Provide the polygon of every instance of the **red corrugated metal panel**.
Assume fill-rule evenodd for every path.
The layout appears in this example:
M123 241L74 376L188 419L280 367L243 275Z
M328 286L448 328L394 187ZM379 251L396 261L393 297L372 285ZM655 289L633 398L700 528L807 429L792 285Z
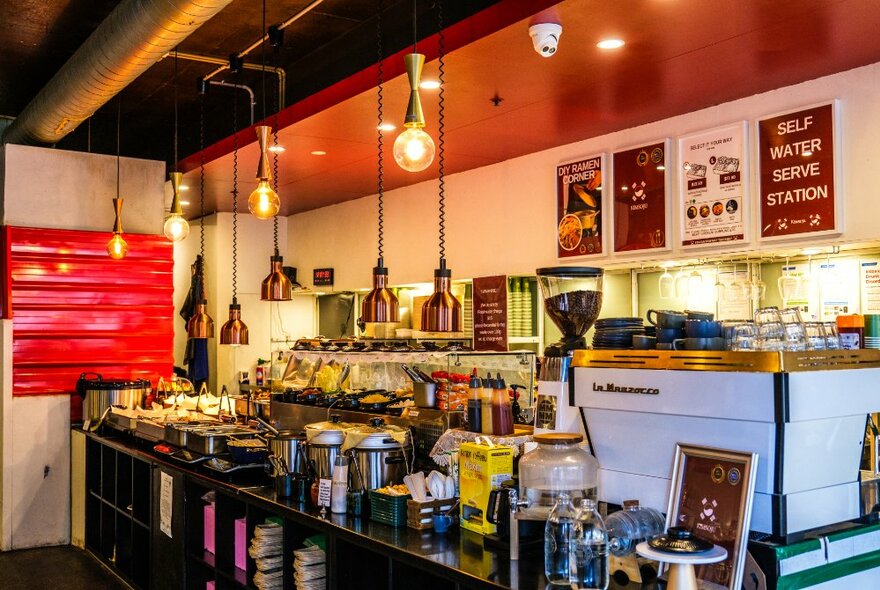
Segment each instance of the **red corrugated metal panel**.
M59 394L73 392L79 374L86 371L99 372L107 378L148 378L155 384L158 376L171 376L173 364L173 246L162 236L125 234L130 251L124 260L111 260L105 250L110 233L10 227L6 229L9 264L11 313L13 320L13 395Z

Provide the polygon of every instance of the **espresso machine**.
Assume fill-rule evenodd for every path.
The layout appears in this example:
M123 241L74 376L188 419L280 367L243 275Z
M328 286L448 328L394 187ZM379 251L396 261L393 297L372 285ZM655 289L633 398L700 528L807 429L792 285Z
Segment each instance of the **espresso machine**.
M545 312L562 333L561 340L546 347L538 378L538 393L535 412L535 433L557 432L586 433L578 409L570 404L567 382L572 355L575 350L587 348L585 335L598 317L602 305L603 269L589 267L563 267L538 268L536 274L544 302Z

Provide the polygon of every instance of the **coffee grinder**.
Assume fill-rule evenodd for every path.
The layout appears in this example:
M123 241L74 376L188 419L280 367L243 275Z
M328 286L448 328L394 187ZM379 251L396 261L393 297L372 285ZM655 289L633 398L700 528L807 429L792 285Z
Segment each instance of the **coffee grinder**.
M569 365L574 350L588 348L584 336L593 325L601 310L604 272L601 268L564 266L537 269L536 274L544 302L545 312L562 333L561 339L545 348L538 379L538 391L534 425L536 434L551 432L585 433L578 408L570 405L567 385Z

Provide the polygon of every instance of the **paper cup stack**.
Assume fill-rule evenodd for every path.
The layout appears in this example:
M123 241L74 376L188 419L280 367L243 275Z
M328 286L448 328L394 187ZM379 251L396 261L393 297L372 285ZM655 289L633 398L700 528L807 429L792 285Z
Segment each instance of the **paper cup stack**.
M295 587L299 590L324 590L326 587L326 554L319 546L311 546L306 548L294 551L294 573Z
M257 525L248 551L251 558L255 560L257 571L253 579L254 585L260 590L271 590L283 588L283 527L276 523L267 522L267 524Z
M864 331L865 339L865 348L880 349L880 314L867 314L864 316L865 320L865 327Z

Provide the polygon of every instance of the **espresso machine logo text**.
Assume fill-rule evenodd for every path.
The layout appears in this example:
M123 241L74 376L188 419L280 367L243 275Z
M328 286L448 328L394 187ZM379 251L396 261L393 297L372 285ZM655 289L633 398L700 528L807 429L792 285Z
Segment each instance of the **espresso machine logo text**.
M641 387L635 387L619 386L612 383L601 384L594 382L593 385L593 391L608 392L652 395L659 395L660 391L659 388Z

